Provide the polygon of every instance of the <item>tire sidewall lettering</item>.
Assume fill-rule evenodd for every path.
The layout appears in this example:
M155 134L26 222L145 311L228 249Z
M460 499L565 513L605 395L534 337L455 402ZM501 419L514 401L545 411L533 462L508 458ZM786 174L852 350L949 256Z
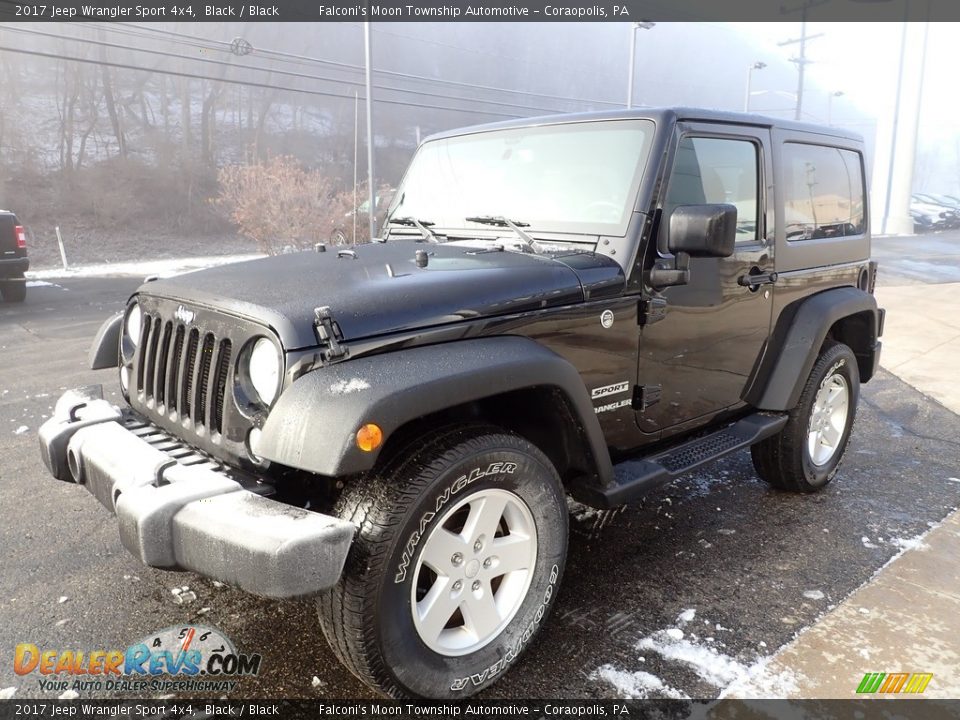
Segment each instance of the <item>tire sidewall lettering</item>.
M399 584L406 580L410 564L422 539L425 535L430 524L435 517L440 514L443 508L449 503L450 499L479 479L497 475L512 475L517 469L517 463L503 461L490 463L485 467L479 466L460 476L439 495L433 510L428 510L421 516L416 529L411 534L405 544L401 559L394 577L394 583Z

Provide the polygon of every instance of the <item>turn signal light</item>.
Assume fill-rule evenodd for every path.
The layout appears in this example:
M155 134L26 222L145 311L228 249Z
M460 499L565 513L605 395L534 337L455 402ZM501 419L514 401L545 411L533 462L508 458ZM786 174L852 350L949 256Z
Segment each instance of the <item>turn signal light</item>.
M383 441L383 433L380 427L373 423L369 423L362 426L356 433L356 444L359 449L366 452L370 452L380 447Z

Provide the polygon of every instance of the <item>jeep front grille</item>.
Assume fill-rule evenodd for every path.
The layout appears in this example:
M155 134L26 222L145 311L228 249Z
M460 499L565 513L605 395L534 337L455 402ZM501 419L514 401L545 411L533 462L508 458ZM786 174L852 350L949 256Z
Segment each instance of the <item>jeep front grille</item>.
M189 327L180 322L144 313L137 366L137 391L148 409L198 431L203 427L216 434L223 433L224 406L233 344L229 338L217 337L213 332L197 327Z

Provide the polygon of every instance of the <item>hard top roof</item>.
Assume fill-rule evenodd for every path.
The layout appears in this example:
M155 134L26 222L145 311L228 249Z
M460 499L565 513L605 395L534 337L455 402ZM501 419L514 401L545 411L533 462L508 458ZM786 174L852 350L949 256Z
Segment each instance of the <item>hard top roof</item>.
M660 108L644 108L549 115L470 126L437 133L426 138L425 142L438 139L494 130L591 121L635 119L648 119L660 123L670 123L674 121L690 121L728 123L770 128L774 127L829 136L862 142L862 136L852 131L841 128L774 118L758 114L685 107L664 107Z

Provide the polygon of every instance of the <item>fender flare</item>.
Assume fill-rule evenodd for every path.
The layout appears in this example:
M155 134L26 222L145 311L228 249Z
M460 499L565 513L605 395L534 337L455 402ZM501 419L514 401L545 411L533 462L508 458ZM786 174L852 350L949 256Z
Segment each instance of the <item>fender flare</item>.
M119 349L123 312L110 316L100 327L91 346L88 357L90 368L94 370L118 367L120 363Z
M744 400L758 409L776 411L788 411L796 406L803 388L828 332L837 321L855 315L866 314L871 318L867 328L869 352L866 356L858 355L858 361L871 369L871 373L862 373L865 382L872 373L879 347L877 340L881 331L880 312L874 295L854 287L843 287L823 291L798 301L785 308L772 334L749 389L744 395Z
M355 444L355 432L365 423L374 422L383 429L386 444L393 432L409 421L471 401L480 400L511 391L548 386L560 390L574 415L600 481L604 484L612 479L612 466L604 436L585 385L576 369L566 360L531 339L518 336L497 336L418 347L363 357L316 369L300 377L282 393L264 423L257 451L262 458L333 478L372 470L382 447L372 452L362 452Z

